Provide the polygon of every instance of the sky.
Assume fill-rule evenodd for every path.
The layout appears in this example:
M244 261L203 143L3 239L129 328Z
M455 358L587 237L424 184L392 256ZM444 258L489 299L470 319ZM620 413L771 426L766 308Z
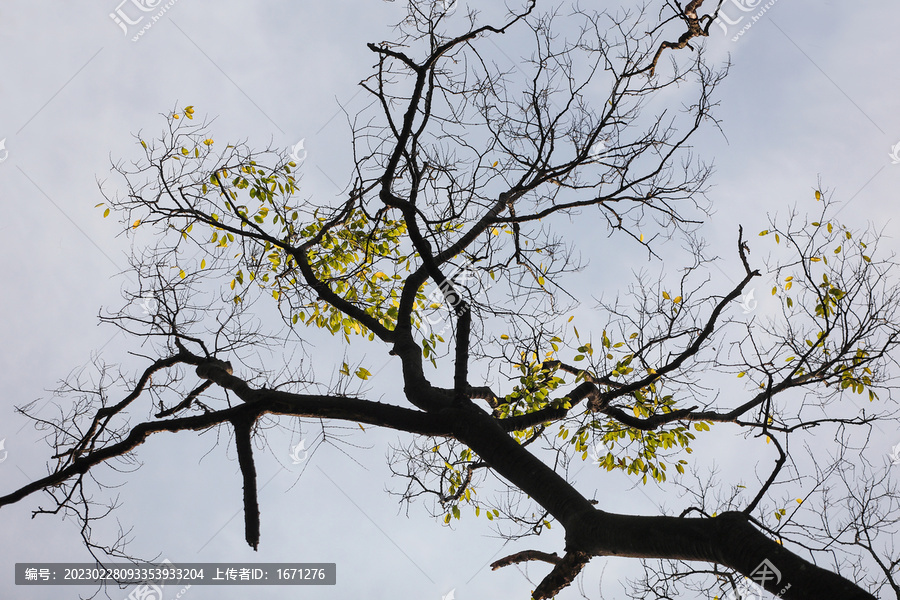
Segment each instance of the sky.
M164 125L163 113L188 105L213 118L217 138L288 148L304 140L303 182L310 195L339 199L349 164L349 131L343 110L353 115L368 103L357 82L368 76L376 59L364 44L392 38L391 27L405 12L399 1L268 2L177 0L135 41L131 40L143 23L122 28L110 15L118 10L135 20L141 13L131 1L35 2L7 0L0 8L0 98L0 199L5 217L0 224L0 340L0 441L0 485L5 493L43 474L50 451L41 434L13 408L37 400L40 415L54 414L48 390L99 352L110 363L127 359L138 343L97 322L98 311L121 305L121 291L134 283L125 272L129 247L116 221L101 218L102 189L115 194L122 182L109 174L111 161L136 158L135 133L157 134ZM133 537L132 553L180 562L336 562L338 585L295 589L286 587L193 587L181 596L190 600L242 598L442 598L525 597L547 570L537 563L525 572L512 566L492 573L489 562L523 548L562 551L561 531L506 546L484 520L464 519L449 530L417 503L407 510L385 491L403 484L390 478L386 457L398 434L376 430L346 431L346 442L319 446L297 465L289 452L303 434L316 440L314 423L293 434L273 434L258 464L263 538L258 553L244 543L239 470L233 450L210 434L184 433L151 441L136 453L144 467L119 479L117 520ZM713 65L730 57L732 70L717 92L721 131L708 127L693 139L694 151L717 166L709 196L716 214L702 233L724 255L732 250L738 223L751 233L767 228L766 214L784 213L793 203L808 204L819 184L842 206L840 218L859 228L871 223L884 228L889 248L896 248L897 186L900 181L900 80L895 58L900 4L803 3L775 0L760 17L729 0L722 9L733 22L727 33L715 26L707 43L707 58ZM16 561L90 562L74 523L46 515L31 520L31 511L48 502L36 494L0 513L0 599L68 599L91 593L92 587L15 587L12 575ZM606 509L653 514L664 490L635 490L624 475L584 473L578 487L589 494L603 489ZM586 570L584 585L588 598L625 598L616 574L628 572L623 561L597 559ZM371 369L389 377L395 367L378 354ZM727 465L735 450L708 445ZM881 432L886 455L897 433ZM461 0L454 17L458 24L470 3ZM369 397L389 392L373 382ZM656 273L663 265L650 260L645 267ZM129 592L113 589L110 598L125 598ZM559 598L581 597L573 587ZM761 311L770 301L759 294Z

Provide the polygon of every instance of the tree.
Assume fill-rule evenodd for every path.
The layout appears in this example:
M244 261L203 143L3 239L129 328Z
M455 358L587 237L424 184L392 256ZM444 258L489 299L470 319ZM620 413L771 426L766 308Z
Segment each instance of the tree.
M299 155L215 141L209 122L195 123L192 105L167 114L168 127L158 140L139 139L144 154L132 167L116 164L126 190L102 204L105 216L116 210L137 245L132 262L140 283L121 311L101 316L156 352L135 379L113 377L102 365L95 389L70 381L63 389L79 399L59 421L35 420L51 432L55 463L49 475L0 498L1 507L43 490L54 497L55 508L79 514L90 547L120 556L121 545L100 546L90 537L91 503L83 488L101 466L132 452L155 433L220 428L232 434L243 479L245 539L255 549L261 540L253 441L281 419L311 418L381 426L409 434L390 464L406 482L403 501L430 496L447 523L469 512L518 528L510 536L536 535L556 523L566 531L564 555L533 549L498 560L494 568L535 559L552 565L531 596L548 599L570 584L592 558L611 555L644 559L647 577L634 585L636 597L671 597L690 585L711 596L743 590L742 573L786 598L870 598L886 585L896 591L897 558L882 543L891 532L897 494L889 479L859 487L843 457L854 431L893 414L860 415L843 400L851 393L866 394L874 404L889 388L900 319L891 261L875 254L879 232L858 232L836 222L827 193L815 192L822 213L810 224L797 211L760 234L772 253L765 270L775 276L783 313L769 320L737 318L734 308L762 272L748 254L750 243L740 230L727 263L739 280L726 288L709 275L714 262L699 235L710 208L706 194L712 169L690 153L689 139L705 124L713 124L714 90L728 69L708 66L695 42L707 34L719 8L701 15L703 1L664 4L654 21L649 13L595 13L574 9L579 34L560 38L556 33L562 10L541 13L532 0L492 26L470 13L467 32L449 34L444 3L410 2L396 41L367 45L378 59L374 74L361 84L376 103L352 121L354 167L342 203L304 198L297 172ZM383 404L349 391L350 381L372 377L367 365L309 357L319 370L332 366L344 377L333 384L300 369L288 352L282 369L261 362L254 349L296 344L318 329L391 355L402 366L402 396ZM749 492L721 489L711 481L688 485L691 443L714 424L734 428L776 448L779 457L770 474ZM604 510L604 498L588 499L567 476L571 460L591 458L606 471L623 470L642 482L672 478L689 493L679 515L624 515ZM636 251L675 261L674 240L683 242L686 266L677 277L637 281L612 302L600 301L594 320L606 321L586 336L569 315L584 293L578 249L614 270ZM845 511L816 525L800 504L789 515L783 490L801 486L800 473L817 481L809 493L831 494L835 477L846 482ZM814 470L788 451L817 428L833 428L839 455L829 468ZM490 60L491 44L531 42L520 73L500 71ZM605 244L566 225L565 216L593 217L610 235ZM521 497L511 501L483 499L494 477ZM673 101L684 107L645 115L650 101ZM831 570L816 565L842 546ZM132 310L144 298L147 314Z

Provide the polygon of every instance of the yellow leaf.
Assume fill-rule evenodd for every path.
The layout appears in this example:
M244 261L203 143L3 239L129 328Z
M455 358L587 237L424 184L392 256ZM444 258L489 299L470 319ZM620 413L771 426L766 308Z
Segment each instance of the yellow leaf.
M104 218L108 217L108 216L110 213L110 209L108 208L104 211L103 216Z
M662 294L663 298L669 300L670 298L669 294L668 293L664 291Z
M499 161L495 161L492 165L492 167L496 167L498 165Z
M816 200L820 200L822 199L822 195L820 191L818 190L816 190L815 195Z
M205 260L204 258L201 262L201 266L200 264L201 269L204 269L206 265Z
M640 234L639 239L642 243L644 240L644 235L642 234Z
M139 219L135 221L132 226L133 229L138 227L141 223L141 220Z
M179 274L180 278L183 279L186 277L186 274L184 270L182 269Z
M682 296L678 296L672 301L676 304L678 304L682 302Z
M804 499L798 498L797 497L796 501L798 504L802 504L803 500Z

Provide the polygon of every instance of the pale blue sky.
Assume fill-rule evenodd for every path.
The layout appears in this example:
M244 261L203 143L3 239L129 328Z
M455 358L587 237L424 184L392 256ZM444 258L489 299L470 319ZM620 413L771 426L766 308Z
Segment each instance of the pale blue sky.
M43 473L49 450L13 406L49 396L45 391L102 347L106 361L119 361L135 344L96 322L99 308L119 306L127 246L116 222L100 219L98 177L111 192L120 182L109 176L109 159L134 158L134 132L157 133L165 124L159 114L189 104L215 120L216 138L287 147L305 138L304 186L307 194L335 198L348 166L349 132L338 101L352 114L369 102L356 84L370 74L375 58L364 44L392 38L389 26L402 16L400 1L266 2L180 0L134 44L109 17L117 3L7 0L0 9L0 95L3 99L0 130L8 155L0 164L0 202L6 219L0 225L0 315L0 390L0 439L6 439L7 460L0 464L0 484L6 492ZM145 466L117 491L124 505L116 514L125 529L133 526L133 552L185 561L336 561L338 584L332 588L252 588L193 587L184 597L191 600L245 598L438 598L455 588L457 600L491 597L525 598L533 587L514 566L494 573L486 566L492 559L525 548L562 551L561 532L504 546L483 520L465 519L452 532L414 504L407 515L383 489L403 483L390 480L385 458L395 432L353 432L346 455L326 445L309 458L302 473L289 461L290 438L273 436L269 453L260 453L262 540L257 554L243 540L240 479L233 451L210 435L159 436L138 451ZM900 5L857 3L802 3L780 0L735 43L715 29L707 44L711 63L731 55L733 70L718 91L723 134L709 127L693 140L695 151L718 166L710 196L717 214L704 233L721 255L731 255L738 223L753 234L766 226L765 214L810 199L819 177L838 201L850 203L840 217L858 227L870 219L895 231L900 164L891 165L890 148L900 141L899 85L896 42ZM50 516L29 520L31 510L48 502L37 494L0 513L0 597L20 600L77 598L75 588L16 588L12 581L12 563L37 560L88 561L74 525ZM662 491L632 491L624 475L593 473L578 486L586 492L611 490L602 508L652 514ZM613 576L625 562L595 560L586 570L585 593L595 600L605 563L604 598L625 598ZM535 583L547 570L538 563L529 570ZM375 382L369 392L373 399L389 390ZM376 369L388 363L379 353L370 359ZM741 13L729 3L724 10L734 19ZM574 587L559 598L579 598Z

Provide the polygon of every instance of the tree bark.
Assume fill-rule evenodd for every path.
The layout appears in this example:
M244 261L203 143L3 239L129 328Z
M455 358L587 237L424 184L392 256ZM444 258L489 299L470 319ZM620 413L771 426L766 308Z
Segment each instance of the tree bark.
M750 578L765 589L785 599L816 600L832 597L844 600L875 600L874 596L839 575L814 565L775 542L751 524L744 513L732 512L713 517L636 516L610 513L597 509L565 479L509 436L495 419L469 403L460 409L445 409L445 417L457 439L467 445L498 473L541 505L562 524L566 531L566 560L562 560L535 591L534 599L549 598L571 582L587 561L584 556L612 556L709 562L731 568Z

